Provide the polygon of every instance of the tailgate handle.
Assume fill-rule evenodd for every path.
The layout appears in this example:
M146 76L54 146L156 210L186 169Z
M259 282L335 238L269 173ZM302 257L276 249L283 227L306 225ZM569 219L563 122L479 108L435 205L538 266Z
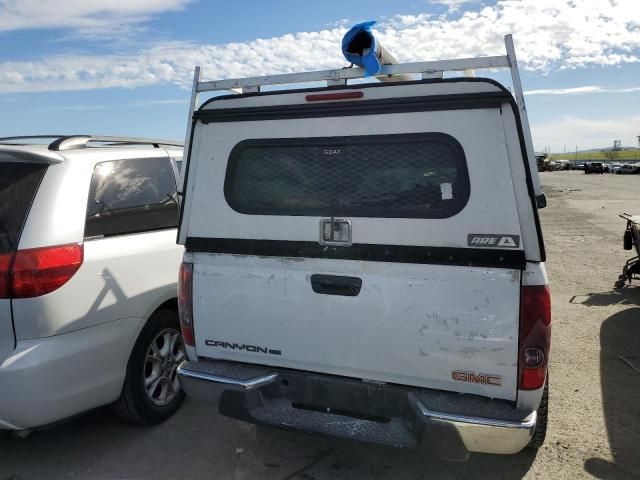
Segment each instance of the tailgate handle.
M327 275L315 274L311 276L311 284L314 292L323 294L347 296L357 296L361 290L362 282L360 278L354 277Z

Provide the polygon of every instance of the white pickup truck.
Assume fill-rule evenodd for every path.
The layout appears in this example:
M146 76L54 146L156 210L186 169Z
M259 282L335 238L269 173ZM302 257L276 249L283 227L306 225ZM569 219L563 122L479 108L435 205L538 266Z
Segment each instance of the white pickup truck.
M180 276L179 301L182 328L189 359L178 371L186 395L215 402L221 414L247 421L423 450L429 455L464 461L470 452L515 453L527 446L539 447L544 439L547 414L547 367L550 339L550 296L544 264L545 255L537 208L542 198L524 109L501 84L484 78L431 78L408 82L346 84L346 80L364 75L357 69L213 82L194 81L194 99L200 91L242 87L245 93L214 97L196 109L191 116L179 240L186 248ZM384 74L419 72L430 78L436 70L510 66L518 98L522 95L514 56L384 66ZM329 79L329 87L264 91L264 85Z

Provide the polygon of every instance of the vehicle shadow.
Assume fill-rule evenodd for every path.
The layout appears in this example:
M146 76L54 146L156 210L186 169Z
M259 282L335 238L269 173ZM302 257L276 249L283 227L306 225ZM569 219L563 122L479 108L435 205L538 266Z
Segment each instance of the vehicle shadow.
M338 439L295 432L269 427L257 426L256 434L259 455L264 457L265 462L286 456L286 450L282 450L283 446L309 442L314 442L317 448L314 455L308 456L308 461L299 468L288 475L286 479L335 479L368 478L379 480L385 480L425 478L426 471L429 478L446 479L492 479L496 478L509 479L522 479L532 466L536 456L536 450L526 449L515 455L500 455L474 454L465 462L456 462L433 459L416 450L398 449L343 439Z
M575 295L570 299L570 303L575 304L579 304L587 306L598 306L621 305L640 305L640 288L636 286L627 286L620 289L596 293L589 293L581 295Z
M590 458L585 463L585 470L596 477L617 480L640 479L640 308L634 307L617 313L606 319L601 326L600 335L601 346L600 355L600 375L605 423L611 451L614 458L613 462L600 458Z
M268 427L256 426L221 416L205 402L197 402L187 399L186 406L164 424L150 428L140 428L123 425L111 415L108 408L98 409L55 427L36 432L23 440L0 434L0 478L76 478L80 479L111 478L151 478L158 480L179 478L206 479L254 478L264 480L359 479L394 480L426 478L445 479L521 479L527 474L536 456L536 451L527 449L515 455L472 455L467 462L450 462L432 459L417 451L399 449ZM175 454L178 450L189 454Z

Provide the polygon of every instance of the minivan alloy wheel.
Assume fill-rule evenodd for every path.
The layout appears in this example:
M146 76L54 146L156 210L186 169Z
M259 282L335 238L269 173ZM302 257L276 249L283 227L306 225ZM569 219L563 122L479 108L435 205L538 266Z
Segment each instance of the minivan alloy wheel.
M184 345L179 331L173 328L166 328L158 333L151 342L147 351L143 374L145 391L150 402L158 406L166 405L174 399L181 389L177 376L177 368L186 357Z

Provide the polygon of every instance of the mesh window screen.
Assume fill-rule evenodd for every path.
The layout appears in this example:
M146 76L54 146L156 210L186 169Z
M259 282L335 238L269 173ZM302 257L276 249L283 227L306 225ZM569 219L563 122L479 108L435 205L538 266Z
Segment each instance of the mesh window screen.
M271 215L341 216L416 218L445 218L456 214L463 208L469 198L469 181L463 149L453 137L439 133L294 139L247 140L237 145L231 153L225 181L225 195L230 206L239 213Z

